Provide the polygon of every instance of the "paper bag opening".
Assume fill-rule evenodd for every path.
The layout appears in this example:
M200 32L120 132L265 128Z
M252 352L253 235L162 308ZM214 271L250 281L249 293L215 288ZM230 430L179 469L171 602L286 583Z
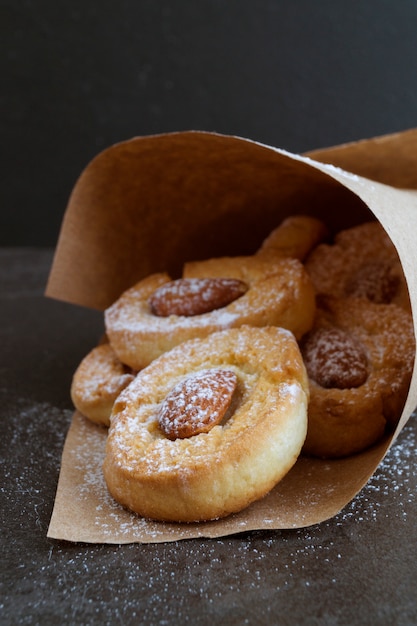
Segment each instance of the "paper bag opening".
M398 251L409 288L415 328L417 305L417 283L413 234L417 229L417 191L386 185L384 180L400 140L399 136L379 142L386 158L382 158L375 139L360 145L357 169L363 173L372 172L373 180L339 168L346 162L351 164L358 145L333 150L336 165L323 162L332 159L332 150L319 152L316 160L236 137L192 131L137 138L115 145L97 156L82 173L70 197L45 295L84 306L103 310L136 281L153 272L168 271L173 277L180 276L183 262L223 255L252 254L266 235L286 217L300 212L323 219L332 233L376 217L384 226ZM414 370L408 397L396 432L362 454L331 462L301 457L285 479L265 498L239 514L217 522L194 525L159 524L139 519L110 502L100 475L105 433L76 414L65 447L60 480L49 536L68 540L119 543L134 541L165 541L198 536L219 536L252 529L293 528L315 524L336 514L355 496L372 474L417 404L417 384ZM68 515L68 493L79 500L84 515ZM96 449L96 464L82 463L84 442L87 436L90 451ZM406 145L417 148L417 133L406 134ZM93 490L86 488L87 474L97 472ZM411 188L410 171L407 167L407 179ZM402 177L393 175L390 180L400 181ZM384 163L382 170L374 161ZM73 464L78 451L78 464Z

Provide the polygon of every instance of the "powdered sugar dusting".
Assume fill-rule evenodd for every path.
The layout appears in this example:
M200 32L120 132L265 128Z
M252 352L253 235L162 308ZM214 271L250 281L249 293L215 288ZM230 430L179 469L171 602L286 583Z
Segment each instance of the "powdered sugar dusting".
M158 423L164 433L170 438L182 438L195 435L202 432L207 432L224 417L237 385L237 375L231 370L214 368L207 370L202 370L186 378L174 387L163 402L158 415Z
M108 493L101 469L105 451L106 431L88 423L83 417L75 415L79 435L67 462L74 465L76 479L72 485L72 507L65 514L75 515L71 528L75 534L66 537L71 540L98 541L108 543L153 542L179 540L192 537L216 536L216 521L195 526L154 522L140 518L117 504ZM358 533L358 524L389 523L388 516L396 517L392 523L407 522L409 513L416 501L414 473L417 442L416 416L405 427L374 474L358 495L333 518L311 528L300 528L297 533L306 538L308 554L317 550L326 553L327 541L320 540L333 526L345 526L347 532ZM266 507L263 522L260 518L256 528L261 529L281 528L279 507L275 512ZM253 528L244 513L229 518L231 532L237 532ZM86 519L80 514L85 505L93 514ZM222 524L222 534L228 534L228 522ZM294 558L301 558L304 548L294 553ZM332 472L332 461L325 464L328 472ZM303 511L300 507L300 523L303 524ZM286 534L279 538L285 543ZM304 506L309 507L310 497ZM305 512L308 518L308 508Z
M396 249L385 231L379 222L367 222L355 227L342 231L337 234L333 243L318 245L309 256L305 265L318 293L324 293L339 297L345 297L349 295L367 297L372 301L395 302L403 306L408 306L408 292L401 264Z
M256 326L263 326L268 324L281 325L279 321L288 325L294 316L294 324L298 328L298 304L304 303L308 309L310 305L310 288L306 287L304 270L300 262L294 259L281 260L281 269L271 276L267 274L264 280L256 279L246 292L228 305L208 312L203 315L172 315L165 317L154 315L149 306L148 299L153 293L148 284L139 283L123 294L119 300L106 310L105 315L106 327L113 344L116 345L116 337L127 335L128 341L137 342L139 351L141 343L148 336L161 342L161 337L171 345L171 339L176 335L183 340L196 335L200 329L208 332L249 324ZM286 314L294 309L293 317ZM155 286L159 286L156 279Z
M415 470L415 463L417 447L416 415L413 415L409 423L404 429L363 490L355 499L351 501L337 517L336 521L340 525L353 517L356 522L379 519L379 514L384 515L384 506L391 498L394 493L397 500L396 514L399 520L406 521L409 505L416 502L417 492L412 484L412 477Z
M149 302L152 313L159 316L179 315L188 316L200 315L225 306L237 299L247 291L247 285L241 281L231 278L182 278L165 284L160 287L151 295Z
M309 376L324 388L335 387L340 389L357 387L364 384L368 376L368 360L364 347L351 335L338 328L332 327L328 328L319 328L310 333L303 344L302 351Z
M103 344L96 347L85 356L74 375L71 392L75 406L81 404L95 401L99 402L111 398L115 398L120 392L124 388L133 380L134 376L133 372L119 361L114 352L109 344Z
M105 452L106 438L106 430L93 425L77 413L74 417L77 424L77 438L76 445L72 448L67 462L72 466L73 477L73 505L79 513L75 513L76 517L75 527L80 535L79 540L84 540L84 534L88 537L86 541L96 541L113 543L129 541L157 541L169 535L170 525L144 519L125 509L112 498L107 489L102 469ZM80 513L85 507L91 512L85 520ZM181 525L175 525L173 531L181 537Z

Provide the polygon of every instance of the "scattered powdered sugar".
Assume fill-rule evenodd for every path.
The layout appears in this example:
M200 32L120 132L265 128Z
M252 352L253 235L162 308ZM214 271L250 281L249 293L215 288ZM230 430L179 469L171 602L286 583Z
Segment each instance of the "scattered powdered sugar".
M400 276L395 272L395 268L391 262L383 260L371 260L358 268L356 272L346 283L345 287L346 295L357 297L363 297L375 303L389 303L393 301L401 286Z
M372 284L372 289L368 286L368 293L379 299L386 301L388 297L392 300L403 287L404 279L397 251L383 228L379 222L366 222L358 226L338 233L332 244L323 243L317 246L309 256L306 262L306 268L318 293L325 293L340 297L357 294L366 293L366 285Z
M101 344L86 355L75 372L71 391L74 402L76 406L80 405L81 413L86 402L104 402L114 398L133 380L134 376L131 369L120 362L113 350L110 344Z
M357 387L364 384L368 376L368 359L364 347L351 335L341 329L335 327L317 328L317 329L308 335L306 340L303 344L302 349L305 364L310 377L323 387L327 388L334 387L341 389Z
M69 537L73 540L82 539L112 543L122 543L140 541L169 541L171 533L173 538L178 539L190 537L190 527L186 525L169 524L150 521L139 517L118 505L108 493L102 471L106 438L106 431L91 425L85 420L78 416L79 437L69 460L76 472L78 480L73 484L72 505L63 515L69 514L74 516L72 523L76 533L81 532L81 537ZM412 505L416 501L415 464L417 444L417 434L414 416L405 427L371 478L355 498L335 517L316 526L311 530L301 528L298 532L304 535L311 533L319 539L328 527L343 526L351 520L354 524L374 521L386 524L388 514L405 522ZM261 523L262 528L275 528L277 522L272 512L265 510L265 518ZM79 514L84 508L83 501L93 515L84 520ZM230 520L235 532L239 525L238 520L232 516ZM290 384L286 391L291 395L297 391ZM205 525L201 525L200 536L205 536ZM327 470L331 472L333 462L327 462ZM240 525L245 531L246 523L243 518ZM303 516L301 509L300 518L302 524ZM310 545L309 550L315 547Z
M203 328L224 329L247 323L255 323L259 317L265 326L269 315L272 323L276 323L276 318L279 312L284 312L300 299L303 281L304 271L300 263L294 259L284 259L281 263L281 271L271 275L266 274L263 281L258 279L249 285L249 289L226 306L220 307L201 315L174 315L166 317L153 314L148 302L150 294L140 283L123 294L118 301L106 310L105 319L108 332L129 332L132 337L137 333L165 333L169 336L177 331ZM163 289L165 284L158 288Z
M293 402L298 402L301 393L303 393L301 386L297 383L283 383L280 387L281 397L288 399Z
M109 442L112 458L129 474L154 472L183 471L190 459L202 465L228 449L239 435L256 425L269 410L273 414L281 410L283 402L295 402L295 387L289 386L284 394L281 388L283 382L290 384L297 381L297 362L291 364L297 353L295 340L291 332L273 327L259 329L247 327L214 333L205 339L187 342L167 353L142 371L120 397L113 413ZM158 421L158 415L161 405L178 382L182 391L176 401L177 408L187 384L183 382L190 378L190 372L209 368L218 373L218 368L236 373L238 381L237 403L232 399L229 417L225 416L222 425L212 427L208 432L183 438L165 437ZM170 406L171 421L176 428L182 420ZM202 415L197 409L196 422L201 421ZM207 396L203 394L199 399L207 402ZM195 390L188 390L187 395L195 395ZM264 380L258 385L261 376Z
M195 374L187 377L173 388L163 402L158 415L159 425L164 433L170 438L182 438L208 431L224 417L237 385L237 375L231 370L214 368L206 370L201 370Z
M192 316L175 316L175 323L174 316L167 317L152 315L148 309L146 304L141 306L138 302L138 307L134 310L128 309L120 309L116 315L108 313L106 315L108 327L120 332L127 329L131 332L144 332L163 331L168 333L168 336L180 329L201 328L208 327L214 324L220 328L227 328L235 324L238 318L238 312L222 309L211 311L204 315Z
M168 316L172 314L189 316L200 315L225 306L229 304L244 294L247 290L247 285L241 281L233 278L183 278L164 284L153 293L148 301L153 315Z
M380 514L386 516L386 507L390 506L394 495L395 504L391 506L395 517L406 521L410 505L416 501L417 493L415 481L415 462L417 451L417 438L416 423L417 415L413 415L398 437L377 469L361 492L352 500L336 518L338 525L343 524L346 520L353 518L358 522L369 520L377 520Z
M163 525L146 520L125 509L112 498L107 489L102 469L105 452L106 438L106 430L96 427L79 415L76 416L79 436L68 460L71 464L74 475L73 494L75 510L74 528L76 533L86 534L90 541L94 541L97 535L99 541L122 542L128 536L133 541L149 532L156 541L159 533L165 535L166 529ZM81 511L85 508L93 514L85 519L75 511ZM70 512L64 511L64 518Z

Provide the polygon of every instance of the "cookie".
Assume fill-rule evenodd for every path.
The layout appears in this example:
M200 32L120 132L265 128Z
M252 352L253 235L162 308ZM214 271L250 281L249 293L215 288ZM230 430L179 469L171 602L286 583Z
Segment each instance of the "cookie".
M362 298L337 298L329 296L319 296L317 314L314 328L302 339L301 348L309 378L310 398L308 413L308 431L303 450L307 454L327 458L341 457L362 451L377 441L397 424L408 392L414 360L415 346L412 318L401 307L390 304L376 304Z
M142 369L157 357L181 343L192 338L205 337L216 331L248 325L259 327L270 325L281 326L292 331L298 339L312 326L315 309L315 293L311 282L301 262L296 259L282 258L271 263L262 259L255 265L240 266L239 273L233 272L229 266L217 265L218 276L187 276L173 281L167 273L154 274L144 279L128 290L110 307L105 312L105 324L110 343L121 361L135 369Z
M81 362L74 375L71 386L71 398L76 409L91 421L105 426L109 426L110 415L114 402L122 390L133 380L135 373L118 359L110 344L103 343L90 351Z
M375 221L362 224L339 232L336 236L332 244L319 244L311 253L306 260L305 267L312 280L317 292L332 295L340 298L349 297L364 298L372 302L382 304L395 303L409 311L410 307L408 289L398 254L393 244L380 223Z
M275 327L244 327L216 332L205 338L187 341L161 356L140 372L134 381L118 398L114 406L106 449L104 474L110 493L122 505L144 517L175 522L191 522L216 519L241 510L270 491L292 467L298 457L305 438L307 422L308 382L299 348L291 332Z

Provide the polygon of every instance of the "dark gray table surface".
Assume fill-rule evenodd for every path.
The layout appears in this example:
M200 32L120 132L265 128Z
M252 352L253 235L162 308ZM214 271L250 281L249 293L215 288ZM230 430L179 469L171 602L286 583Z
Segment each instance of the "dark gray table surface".
M2 548L0 614L0 624L208 624L218 620L225 624L342 625L417 625L417 479L416 458L417 420L413 416L368 484L346 508L330 521L300 530L252 532L216 540L190 540L164 544L137 545L84 545L46 539L46 534L53 505L63 445L72 414L69 390L72 374L82 357L96 342L103 329L102 314L44 298L43 292L52 256L51 249L8 249L0 249L0 305L1 517L1 544Z

